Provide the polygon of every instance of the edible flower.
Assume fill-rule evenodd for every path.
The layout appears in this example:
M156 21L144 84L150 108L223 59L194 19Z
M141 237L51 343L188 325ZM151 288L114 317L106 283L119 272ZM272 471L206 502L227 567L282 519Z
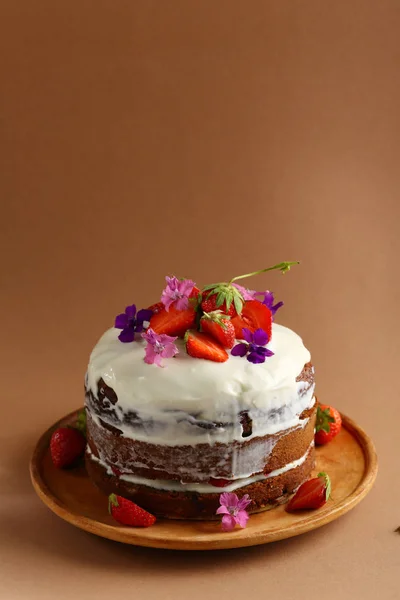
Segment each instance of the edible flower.
M144 322L149 321L152 315L152 311L147 309L142 309L137 312L136 305L134 304L125 308L125 312L118 315L115 319L115 328L123 330L118 337L121 342L126 343L134 341L135 337L135 333L141 333L144 329Z
M156 334L153 329L149 328L146 333L142 333L142 337L147 343L145 350L145 356L144 361L148 364L155 364L160 367L162 367L162 358L171 358L178 353L178 349L174 343L177 337L172 337L165 334Z
M264 346L269 342L268 334L263 329L259 328L253 333L247 328L243 328L242 331L245 341L234 346L231 351L231 355L242 357L246 356L248 361L257 364L264 363L266 358L275 354Z
M220 506L215 513L223 515L221 524L222 530L226 532L231 531L238 525L243 528L246 526L249 516L246 510L247 506L252 502L248 494L245 494L240 500L235 493L229 493L225 492L220 495Z
M167 285L162 293L161 300L165 307L167 312L172 304L177 310L184 310L188 308L190 295L195 285L193 281L189 279L184 279L180 280L174 276L172 277L166 276Z
M267 290L268 291L262 292L257 292L257 295L263 295L264 297L261 301L261 302L268 307L272 314L273 319L278 309L282 307L284 303L283 301L277 302L274 306L274 296L273 292L271 292Z
M278 309L282 307L284 303L281 301L274 304L274 293L268 290L262 292L249 289L236 283L233 283L233 286L235 286L241 294L244 300L246 301L258 299L258 297L263 297L259 301L266 305L272 314L273 319Z

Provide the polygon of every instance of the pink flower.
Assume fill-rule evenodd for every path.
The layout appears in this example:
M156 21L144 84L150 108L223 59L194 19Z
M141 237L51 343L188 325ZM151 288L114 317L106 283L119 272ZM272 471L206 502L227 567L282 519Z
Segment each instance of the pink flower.
M168 312L171 305L172 305L178 310L183 310L189 307L189 297L196 283L189 279L180 280L175 277L170 277L166 276L167 285L162 293L161 300Z
M222 514L222 531L230 531L234 529L237 523L242 528L246 527L249 516L246 510L247 506L252 502L247 493L240 500L235 493L222 493L220 496L220 502L221 506L217 509L216 514Z
M178 349L173 342L178 338L169 336L165 334L157 334L150 328L144 333L143 332L141 337L147 341L147 345L145 349L145 356L144 361L148 364L155 364L158 366L162 367L162 358L171 358L178 353Z
M242 295L243 299L246 301L250 300L254 300L256 295L258 294L258 292L246 288L236 283L231 284L236 287Z

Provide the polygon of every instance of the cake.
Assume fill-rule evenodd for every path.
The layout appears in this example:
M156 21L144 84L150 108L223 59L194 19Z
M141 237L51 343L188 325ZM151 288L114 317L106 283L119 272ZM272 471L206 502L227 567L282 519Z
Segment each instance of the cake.
M106 494L114 493L130 500L157 516L180 519L214 519L221 492L234 492L240 498L247 494L251 500L249 512L262 511L286 501L309 476L314 466L314 434L316 407L314 392L314 371L309 352L296 332L273 321L280 303L274 305L272 292L259 293L230 282L198 289L191 280L168 279L160 303L138 313L133 305L116 318L115 326L106 331L91 353L85 381L87 428L86 468L90 478ZM282 263L275 267L284 272L294 263Z

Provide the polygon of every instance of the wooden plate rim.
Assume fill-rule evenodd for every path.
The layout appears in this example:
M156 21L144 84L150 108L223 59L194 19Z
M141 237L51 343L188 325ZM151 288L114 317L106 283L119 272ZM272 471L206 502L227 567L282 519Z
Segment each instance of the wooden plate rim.
M258 531L252 530L251 536L242 537L243 529L227 534L222 533L202 533L191 536L179 534L173 540L154 536L154 529L135 529L127 527L109 525L73 512L53 494L46 484L41 473L42 459L48 447L52 433L57 427L65 425L73 420L78 411L75 410L58 421L42 434L35 447L30 462L30 475L35 491L44 504L64 520L90 533L113 540L134 545L158 548L184 550L201 550L228 549L263 544L299 535L317 528L332 521L353 508L365 497L372 487L377 476L378 464L376 450L370 437L352 419L341 413L343 426L356 440L364 455L365 465L363 477L354 491L337 503L328 511L307 513L307 519L298 521L289 526L274 528L264 531L262 523ZM172 521L178 529L185 521Z

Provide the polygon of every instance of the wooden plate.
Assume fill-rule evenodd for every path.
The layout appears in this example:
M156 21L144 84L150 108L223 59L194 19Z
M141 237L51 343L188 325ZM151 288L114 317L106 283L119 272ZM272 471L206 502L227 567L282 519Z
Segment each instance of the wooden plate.
M76 419L77 410L58 422L41 436L34 451L30 466L31 479L36 492L40 498L52 511L65 520L88 532L117 541L135 545L169 549L206 550L242 547L262 544L298 535L326 524L350 510L364 498L373 485L377 472L377 457L372 441L363 430L347 417L342 415L343 427L339 435L328 445L317 448L315 473L326 471L332 479L332 498L322 509L292 514L286 513L283 506L251 516L246 528L227 533L222 533L219 521L194 521L158 520L154 526L146 529L121 526L110 517L107 510L107 498L91 483L83 467L70 470L59 470L52 465L49 450L49 440L55 428L73 423Z

